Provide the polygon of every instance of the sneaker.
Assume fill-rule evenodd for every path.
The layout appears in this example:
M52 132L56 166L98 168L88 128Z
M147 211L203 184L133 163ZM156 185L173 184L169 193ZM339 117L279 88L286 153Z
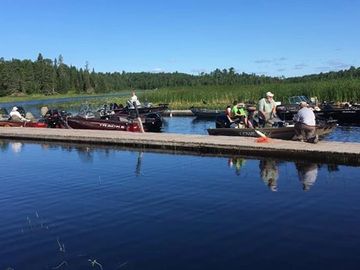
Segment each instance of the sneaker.
M318 143L319 139L319 136L316 134L314 139L313 142L314 143Z
M319 140L318 135L316 135L313 137L308 139L307 142L316 144Z

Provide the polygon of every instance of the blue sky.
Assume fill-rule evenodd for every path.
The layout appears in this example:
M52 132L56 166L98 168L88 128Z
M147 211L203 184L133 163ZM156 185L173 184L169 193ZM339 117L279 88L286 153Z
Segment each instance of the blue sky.
M237 72L253 73L274 76L294 76L338 70L360 65L360 0L236 0L209 1L201 0L133 1L79 0L0 0L0 57L35 60L40 51L46 58L54 59L61 54L65 63L80 68L88 61L90 68L103 72L125 71L130 72L172 72L176 71L194 74L220 69L234 67Z

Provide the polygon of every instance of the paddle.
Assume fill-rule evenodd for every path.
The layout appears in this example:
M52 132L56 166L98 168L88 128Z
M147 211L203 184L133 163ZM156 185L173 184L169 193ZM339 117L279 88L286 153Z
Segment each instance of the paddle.
M265 143L270 142L269 138L263 133L261 131L254 129L254 130L260 137L256 139L256 142L261 143Z
M137 119L139 123L140 129L140 130L143 134L145 132L143 126L141 118L140 118L136 102L134 100L133 104L135 109Z

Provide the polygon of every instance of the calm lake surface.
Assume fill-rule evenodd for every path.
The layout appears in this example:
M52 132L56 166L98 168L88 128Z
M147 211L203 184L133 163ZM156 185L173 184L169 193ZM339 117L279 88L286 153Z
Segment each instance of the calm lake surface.
M112 147L63 144L44 144L0 139L0 156L1 183L0 206L1 219L0 234L0 270L77 269L105 269L303 269L357 269L360 264L360 208L360 193L359 167L355 167L264 159L260 160L247 157L216 157L133 151ZM206 128L215 127L214 120L199 120L192 117L165 117L163 132L190 134L207 134ZM360 142L360 127L340 127L323 139L329 141ZM19 104L36 115L42 105L63 103L64 99L50 102L26 102Z
M111 147L95 147L83 145L49 144L2 140L0 144L0 179L1 183L0 204L1 221L0 232L0 269L24 269L28 270L51 269L269 269L358 269L360 262L360 190L359 167L354 167L263 159L259 160L240 157L211 157L122 150Z

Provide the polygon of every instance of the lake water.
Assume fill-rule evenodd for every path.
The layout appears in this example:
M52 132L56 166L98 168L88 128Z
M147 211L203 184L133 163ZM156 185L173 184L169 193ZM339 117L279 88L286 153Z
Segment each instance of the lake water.
M360 195L359 167L354 167L272 160L268 159L259 160L242 157L214 157L131 151L108 147L94 147L86 145L46 144L5 140L0 140L1 176L0 211L1 215L0 238L0 269L24 269L28 270L53 269L260 269L358 269L360 262Z
M75 269L102 269L106 270L127 269L357 269L360 262L360 238L359 223L360 193L359 167L342 166L266 159L259 160L246 157L217 157L148 152L131 151L113 147L48 143L44 144L0 139L0 179L1 183L0 204L1 221L0 232L0 270ZM215 125L213 120L198 120L191 117L165 117L163 132L206 135L206 129ZM360 142L360 127L339 127L323 140ZM42 104L24 104L26 108L38 109Z

